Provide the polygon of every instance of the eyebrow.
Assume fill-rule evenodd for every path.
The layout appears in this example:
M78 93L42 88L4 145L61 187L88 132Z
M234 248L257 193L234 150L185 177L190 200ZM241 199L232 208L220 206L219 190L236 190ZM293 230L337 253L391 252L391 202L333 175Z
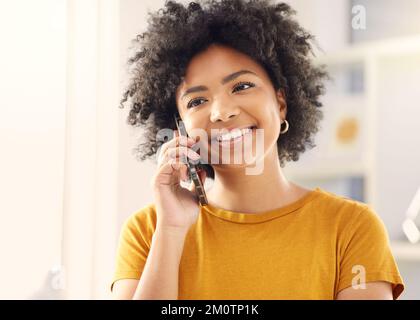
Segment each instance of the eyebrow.
M256 73L253 72L248 70L242 70L235 72L225 77L221 80L221 84L225 84L233 80L241 75L246 74L252 74L257 76ZM201 85L197 86L195 86L190 88L186 90L181 99L184 99L188 94L197 92L204 91L208 90L208 87Z

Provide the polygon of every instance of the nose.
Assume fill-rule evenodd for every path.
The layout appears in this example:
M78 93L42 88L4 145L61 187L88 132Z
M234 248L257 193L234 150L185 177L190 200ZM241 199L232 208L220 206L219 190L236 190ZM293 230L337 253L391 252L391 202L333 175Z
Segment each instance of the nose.
M220 102L215 102L212 107L211 112L210 118L211 122L216 122L221 121L225 122L236 116L240 113L239 107L235 106L231 104Z

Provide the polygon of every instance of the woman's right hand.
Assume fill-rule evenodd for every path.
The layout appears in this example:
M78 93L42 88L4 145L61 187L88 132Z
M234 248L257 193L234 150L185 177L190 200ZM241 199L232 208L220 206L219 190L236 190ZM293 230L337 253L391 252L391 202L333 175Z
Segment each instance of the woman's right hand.
M180 181L187 181L189 173L185 160L186 156L193 160L197 160L200 155L190 148L196 143L191 137L179 136L178 131L175 130L174 138L162 145L158 159L158 170L152 180L152 184L154 192L157 215L157 227L163 227L187 232L191 225L195 223L198 217L199 209L198 199L195 193L195 188L192 180L188 189L181 186ZM198 172L203 185L207 174L203 170Z

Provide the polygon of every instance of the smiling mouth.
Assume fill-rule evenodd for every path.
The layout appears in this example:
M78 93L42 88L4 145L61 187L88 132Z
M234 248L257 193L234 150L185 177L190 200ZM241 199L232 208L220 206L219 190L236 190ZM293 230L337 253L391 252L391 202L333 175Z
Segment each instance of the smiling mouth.
M253 132L253 130L257 128L254 124L250 126L242 128L236 128L228 132L220 132L210 140L213 141L217 142L221 144L229 144L236 141L242 140L243 136L245 136L245 135Z

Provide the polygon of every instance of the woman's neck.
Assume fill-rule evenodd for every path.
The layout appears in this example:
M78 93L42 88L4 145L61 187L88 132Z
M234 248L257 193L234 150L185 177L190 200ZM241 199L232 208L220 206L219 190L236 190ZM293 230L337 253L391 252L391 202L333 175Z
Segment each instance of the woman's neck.
M214 167L215 173L215 177L213 185L207 193L207 197L210 204L216 207L227 210L248 213L255 213L267 211L282 207L295 201L306 194L309 190L302 188L288 181L282 171L278 157L277 149L273 147L274 151L265 155L263 169L260 174L254 175L246 174L245 168L220 168Z

